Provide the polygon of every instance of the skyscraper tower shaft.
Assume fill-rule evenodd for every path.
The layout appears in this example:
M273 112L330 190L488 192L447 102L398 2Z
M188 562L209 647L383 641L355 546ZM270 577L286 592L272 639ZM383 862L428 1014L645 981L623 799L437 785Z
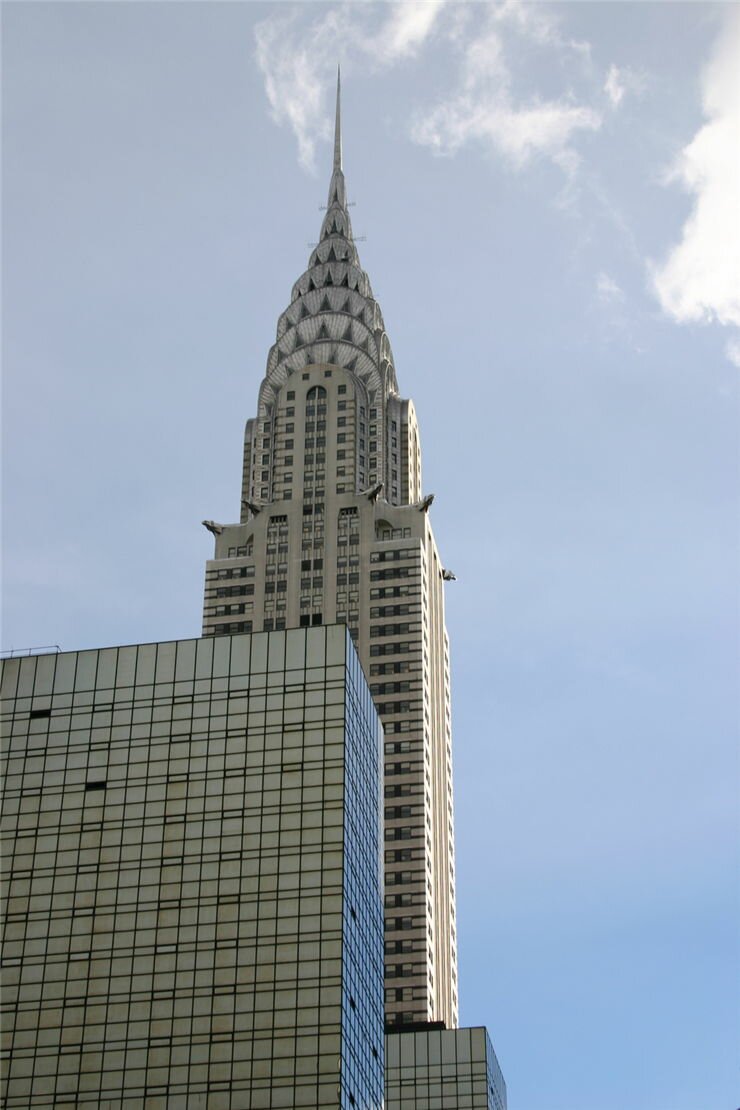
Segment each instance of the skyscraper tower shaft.
M257 417L246 425L240 524L223 525L206 522L215 535L215 556L207 563L203 631L205 636L346 622L357 647L385 730L384 823L385 883L385 1011L390 1028L428 1021L457 1025L457 989L449 661L444 615L444 574L428 514L431 498L422 496L420 439L413 403L399 396L391 346L369 280L361 266L351 227L343 170L338 79L333 169L320 237L280 319L259 393Z

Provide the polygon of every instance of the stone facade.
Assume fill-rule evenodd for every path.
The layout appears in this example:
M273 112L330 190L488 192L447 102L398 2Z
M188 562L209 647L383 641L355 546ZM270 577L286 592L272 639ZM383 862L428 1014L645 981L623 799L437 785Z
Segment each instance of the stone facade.
M215 534L215 555L207 564L203 632L206 637L252 630L310 627L337 621L346 623L355 642L385 729L385 1007L390 1026L437 1020L454 1027L458 1016L449 665L444 613L445 572L428 517L432 498L422 496L420 437L413 404L399 396L392 353L379 308L357 254L345 197L338 104L334 163L320 239L280 321L259 394L258 416L246 424L241 521L235 524L204 522Z

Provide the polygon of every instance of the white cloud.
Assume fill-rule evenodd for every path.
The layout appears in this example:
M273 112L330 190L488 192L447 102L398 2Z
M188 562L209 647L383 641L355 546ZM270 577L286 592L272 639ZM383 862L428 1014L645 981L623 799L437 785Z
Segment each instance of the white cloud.
M375 43L380 61L392 62L415 53L430 35L446 0L422 0L422 2L408 2L392 5L389 16L379 34Z
M316 138L322 133L324 124L322 99L328 85L324 70L329 60L326 39L322 48L321 35L315 33L300 37L300 46L292 38L296 18L290 15L270 18L258 24L255 30L257 62L263 74L266 92L273 117L278 124L287 122L296 136L299 152L299 161L305 169L313 170Z
M530 42L542 47L555 48L564 54L571 54L587 67L591 65L591 44L587 41L564 38L561 32L561 22L553 4L534 3L529 0L500 0L494 5L490 5L490 17L495 23L509 27Z
M612 64L610 68L605 82L604 89L614 107L618 106L623 98L626 90L620 76L620 71L618 67Z
M597 293L600 300L604 303L612 303L625 300L623 291L616 281L607 273L602 271L598 274L597 281Z
M554 102L534 103L521 107L513 106L505 94L482 102L470 95L464 95L438 107L414 125L412 136L418 143L430 146L439 153L452 154L470 140L478 140L506 157L515 168L522 168L534 155L542 154L550 157L565 169L573 169L578 159L569 143L574 133L580 129L597 129L600 123L599 117L588 108Z
M730 6L725 13L725 24L703 78L702 99L706 122L682 152L669 180L679 181L694 197L693 208L682 229L681 238L661 265L651 265L653 287L664 311L679 323L694 322L740 326L740 101L740 7Z
M557 20L552 11L544 5L518 0L503 0L491 8L490 15L493 22L510 26L527 38L539 43L560 42Z
M316 142L330 135L330 110L328 98L333 85L337 62L354 57L375 68L393 65L414 55L432 34L447 0L408 2L377 6L361 4L337 5L312 22L305 21L303 8L294 8L268 17L255 27L256 58L263 77L272 115L278 124L288 124L297 138L300 164L310 172L314 172ZM378 24L377 12L384 13Z
M603 87L613 108L618 108L627 93L639 94L644 92L647 83L645 75L627 67L621 67L611 64Z
M725 348L725 355L730 362L737 367L740 368L740 336L727 341Z
M538 156L548 157L570 173L579 162L573 143L578 133L600 128L600 114L566 94L559 98L514 97L507 51L508 38L515 34L526 49L543 50L582 60L588 45L563 40L557 19L547 7L513 0L486 6L456 6L441 0L391 4L348 4L320 10L319 17L305 16L311 6L278 11L256 27L256 52L273 118L280 124L288 124L297 138L300 165L313 172L316 142L330 136L330 94L337 59L378 71L416 56L436 36L443 36L446 47L463 59L453 86L443 90L439 102L419 111L412 126L412 139L440 153L452 154L463 144L476 141L519 169Z
M457 90L430 110L418 115L412 129L412 139L440 154L452 154L469 141L477 141L502 156L514 167L520 168L537 155L547 156L567 170L572 170L578 160L571 141L578 131L599 129L600 116L590 107L573 103L568 98L543 100L533 95L528 101L516 103L511 90L511 76L506 58L505 43L498 26L504 17L515 20L518 30L529 35L539 43L554 39L553 24L543 18L536 21L529 11L529 7L511 3L492 10L488 26L480 35L469 42L464 53Z

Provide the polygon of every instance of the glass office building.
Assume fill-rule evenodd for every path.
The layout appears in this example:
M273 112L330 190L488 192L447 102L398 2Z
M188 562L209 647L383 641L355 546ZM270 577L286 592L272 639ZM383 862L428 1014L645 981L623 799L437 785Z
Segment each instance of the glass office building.
M481 1027L448 1030L428 1027L414 1032L390 1033L386 1038L385 1110L507 1110L506 1085L487 1031Z
M4 829L3 1104L10 1108L85 1105L113 1108L381 1107L383 1099L383 977L380 818L381 733L371 696L345 627L328 626L10 659L3 663L5 796Z

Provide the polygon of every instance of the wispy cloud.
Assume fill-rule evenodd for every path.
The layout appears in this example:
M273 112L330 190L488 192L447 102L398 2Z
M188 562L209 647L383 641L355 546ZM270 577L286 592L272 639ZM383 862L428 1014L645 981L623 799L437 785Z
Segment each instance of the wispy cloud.
M624 295L623 291L616 281L608 274L602 271L598 274L596 284L598 299L604 303L612 303L624 301Z
M482 103L472 94L461 95L439 106L414 125L412 135L416 142L431 147L440 154L452 154L470 140L478 141L504 156L514 167L521 168L536 155L546 155L570 172L579 160L571 144L574 133L582 129L595 130L601 125L598 115L589 108L554 102L531 102L525 106L514 106L503 91Z
M381 62L391 63L415 53L424 43L433 31L445 0L424 0L424 2L406 2L393 5L390 10L390 14L382 27L373 48L377 47L380 52L378 56Z
M499 4L491 5L489 15L492 22L501 25L508 25L525 37L541 44L552 43L561 44L558 20L551 9L541 4L535 4L521 0L501 0Z
M604 91L606 92L613 107L617 107L621 102L626 91L617 65L611 65L607 75L604 87Z
M341 44L351 37L353 26L346 9L337 7L309 25L300 19L297 9L271 16L257 25L255 30L257 62L264 78L265 89L273 118L279 124L287 123L296 137L300 164L309 172L313 172L316 140L326 137L329 117L325 107L325 96L331 85L330 75L341 55Z
M646 75L626 66L622 67L612 64L608 71L603 88L606 93L611 105L615 109L619 107L627 93L638 95L643 94L648 84Z
M703 108L707 121L683 150L669 177L669 181L677 181L694 195L693 209L683 227L680 239L661 265L651 265L653 287L664 311L679 323L694 322L740 326L740 154L737 147L740 130L740 8L729 5L725 15L725 23L703 77Z
M730 362L737 367L740 368L740 338L736 338L728 341L725 347L725 355Z
M288 124L297 139L300 165L310 172L314 172L316 142L328 136L330 113L327 98L338 61L354 58L375 69L391 66L416 54L435 30L446 0L426 0L419 2L408 2L380 6L359 4L337 5L310 22L305 19L305 8L295 8L277 12L259 23L255 29L257 62L262 73L272 116L278 124ZM383 13L383 19L376 18L379 11Z
M521 168L536 156L545 156L571 172L579 160L573 143L579 132L598 130L601 120L597 110L576 101L568 90L561 97L515 96L508 53L512 36L532 49L549 50L581 61L589 45L563 40L557 17L545 6L510 0L483 6L462 7L437 0L380 5L350 4L322 10L319 16L306 19L306 8L278 11L261 22L256 29L257 60L262 71L272 114L277 123L289 125L295 134L302 166L313 171L316 142L327 137L330 113L327 96L337 58L378 71L418 55L436 37L442 39L460 62L447 89L443 78L438 102L418 110L411 125L412 139L440 154L452 154L465 144L475 142L504 159L512 167Z
M412 128L412 139L440 154L452 154L468 142L477 142L505 159L512 167L521 168L536 156L546 156L570 172L579 161L572 142L578 131L599 129L601 122L599 114L589 106L576 103L567 95L559 99L546 99L533 95L525 100L517 100L512 90L512 77L501 25L511 21L518 32L539 45L550 44L561 50L565 47L547 10L511 2L490 10L487 26L466 44L456 88L433 108L419 113Z

